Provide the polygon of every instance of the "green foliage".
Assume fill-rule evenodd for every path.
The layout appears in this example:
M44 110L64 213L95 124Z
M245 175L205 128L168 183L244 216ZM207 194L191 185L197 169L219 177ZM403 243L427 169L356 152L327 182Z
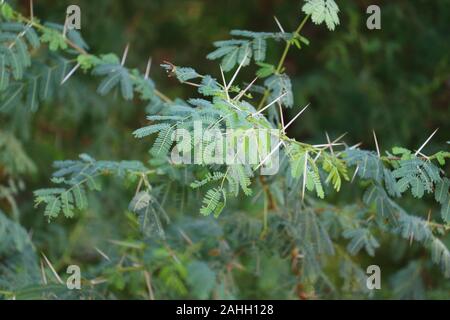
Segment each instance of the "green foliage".
M117 55L88 53L89 48L79 33L71 30L63 37L63 26L25 18L5 3L1 4L0 43L0 103L2 129L0 133L0 201L0 206L12 214L13 221L0 212L0 295L9 298L220 298L357 298L368 297L423 298L427 290L446 290L445 279L450 277L450 254L448 247L450 212L449 180L446 176L448 152L439 151L427 156L400 146L383 153L365 150L337 141L312 145L290 126L288 135L284 127L296 112L294 101L310 100L308 91L298 91L298 79L289 77L294 68L285 68L289 47L309 45L303 27L309 18L316 24L325 23L331 31L340 23L337 4L332 0L309 0L304 2L300 25L295 32L257 32L242 30L231 30L232 39L214 42L215 49L206 58L221 61L223 73L202 74L191 67L182 67L165 62L160 66L183 85L194 87L189 96L172 100L158 90L147 72L125 66L128 49L121 60ZM217 129L222 136L231 128L236 141L245 137L245 129L273 129L280 142L280 170L273 176L260 175L261 164L241 164L215 163L212 154L202 155L202 161L192 165L172 162L170 155L175 147L185 150L210 147L212 141L174 139L182 128L192 134L199 120L203 129ZM50 273L41 266L42 280L33 244L49 253L58 273L75 260L83 264L83 290L78 294L69 293L61 286L46 282ZM42 188L42 181L32 182L36 206L44 205L44 215L50 220L62 216L69 218L42 227L42 218L28 207L23 176L34 174L47 175L45 163L51 159L71 158L77 150L85 150L99 158L114 159L125 157L142 161L119 161L97 160L83 152L78 160L55 161L51 188ZM319 81L337 66L346 70L345 55L345 44L356 36L357 18L350 16L343 31L347 37L336 44L332 39L333 56L325 55L324 71L314 80L302 78L301 85L322 97L328 95L329 85L321 86ZM382 293L370 293L365 286L367 262L389 264L390 288ZM10 120L15 118L21 128L31 127L33 140L19 142ZM272 50L280 41L286 48L279 61L275 61ZM247 75L255 68L240 69L256 64L256 83L249 86ZM33 224L33 243L21 225ZM361 81L381 70L361 70ZM102 77L93 86L102 97L97 99L89 75ZM334 106L328 105L325 117L336 119ZM35 116L36 128L24 120L39 109ZM302 117L297 121L307 128L310 122ZM70 95L74 97L76 108L69 108ZM345 115L345 125L357 123ZM146 118L137 105L145 104ZM127 103L111 94L116 91ZM135 57L130 54L129 63L136 63Z
M307 0L305 4L303 5L302 10L305 14L310 15L312 20L315 24L321 24L325 22L329 30L334 30L337 25L339 25L339 19L338 15L339 9L337 5L334 0Z

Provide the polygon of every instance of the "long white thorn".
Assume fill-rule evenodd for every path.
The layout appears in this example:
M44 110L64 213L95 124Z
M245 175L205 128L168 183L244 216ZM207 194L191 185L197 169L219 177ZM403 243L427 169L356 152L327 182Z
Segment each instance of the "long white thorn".
M193 245L193 242L187 234L180 228L178 228L178 230L180 234L183 238L189 245Z
M409 244L411 247L414 239L414 232L412 232L411 231Z
M283 128L286 129L302 114L307 108L308 108L310 104L309 103L298 113L297 114L291 121L290 119L290 122Z
M268 108L285 96L288 93L286 92L284 93L274 100L264 107L258 111L252 114L252 118L253 117L261 113Z
M248 48L244 57L240 63L237 69L231 79L227 86L227 90L229 90L231 87L240 70L247 59L248 55Z
M417 156L420 152L431 139L435 134L438 130L440 128L437 128L429 137L421 146L415 153L415 156Z
M124 66L128 53L129 49L129 43L127 43L126 47L125 47L123 55L122 54L121 66Z
M379 157L381 157L380 151L377 138L376 134L374 130L371 131L373 131L373 135L375 143L376 149L378 156Z
M256 77L247 87L236 96L233 100L234 100L238 101L251 87L258 78Z
M64 78L61 82L60 85L63 85L75 72L80 66L80 63L77 63L69 72Z
M146 68L144 79L148 79L151 68L152 63L152 59L153 58L149 57L148 62Z
M220 118L215 122L209 126L208 127L207 129L209 129L213 128L226 119L234 115L233 113L229 113L228 115L224 116L223 116Z

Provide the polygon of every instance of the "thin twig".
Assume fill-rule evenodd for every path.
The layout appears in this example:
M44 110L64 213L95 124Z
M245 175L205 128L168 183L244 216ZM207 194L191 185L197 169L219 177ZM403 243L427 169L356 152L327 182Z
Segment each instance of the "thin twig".
M437 128L428 138L415 153L415 156L417 156L420 152L431 139L435 134L438 130L440 128Z
M53 266L43 252L42 255L44 259L54 275L57 280L60 284L64 284L64 283L56 271Z
M375 143L376 149L378 156L379 157L381 157L380 151L377 138L376 134L374 130L372 130Z
M150 71L152 63L152 59L153 58L149 57L147 64L145 73L144 78L145 79L147 80L149 76Z

